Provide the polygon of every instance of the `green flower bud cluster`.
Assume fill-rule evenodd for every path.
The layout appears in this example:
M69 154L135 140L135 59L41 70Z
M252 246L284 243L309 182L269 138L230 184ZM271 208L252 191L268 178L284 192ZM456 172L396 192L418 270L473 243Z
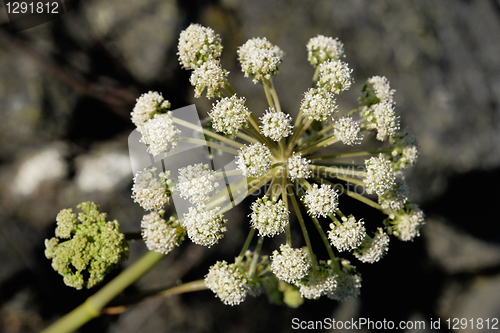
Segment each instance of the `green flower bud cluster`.
M56 237L45 240L45 254L48 259L52 259L52 268L64 277L64 283L77 289L90 288L101 282L104 278L117 264L121 260L128 259L129 245L120 229L118 221L106 221L107 213L98 213L99 206L92 202L83 202L76 207L83 211L76 215L71 208L61 210L56 219L57 225L55 232Z

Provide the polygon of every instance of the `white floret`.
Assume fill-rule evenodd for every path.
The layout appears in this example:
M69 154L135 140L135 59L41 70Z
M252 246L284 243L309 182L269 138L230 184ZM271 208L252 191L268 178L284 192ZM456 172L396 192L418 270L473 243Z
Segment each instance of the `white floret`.
M326 37L322 35L318 35L318 36L310 39L306 46L308 53L308 59L311 64L315 67L326 61L331 59L336 60L340 59L344 53L344 47L342 42L338 38Z
M245 126L250 115L250 111L246 106L244 97L239 98L236 94L232 96L223 98L213 105L212 109L209 114L212 120L212 126L216 131L231 135L237 134L239 129Z
M329 185L327 184L323 184L319 188L317 184L313 184L312 188L307 191L306 195L302 199L304 203L308 210L309 215L316 218L321 216L326 217L330 214L334 213L337 208L338 204L338 192Z
M319 77L317 83L318 87L322 87L331 92L336 94L340 94L344 91L348 90L353 82L353 79L351 75L352 71L349 67L347 63L340 61L330 60L323 63L319 66Z
M271 108L266 111L266 113L260 118L262 125L260 126L262 133L265 136L270 138L275 141L278 141L285 137L288 137L292 132L293 127L291 124L292 119L289 115L282 112L275 111L275 108Z
M336 99L334 94L330 92L323 88L311 88L304 94L304 98L302 99L300 108L304 115L313 120L321 121L325 121L329 119L334 112L338 111L338 106L336 103Z
M178 134L182 133L174 125L172 117L172 111L165 114L156 114L153 119L148 120L143 126L141 142L147 144L147 152L155 156L169 151L177 146Z
M242 69L244 73L245 77L254 76L253 80L254 84L263 79L269 80L272 75L276 75L278 71L278 66L281 62L284 55L283 51L278 47L272 44L265 38L253 38L249 40L244 44L238 48L237 52Z
M178 49L179 63L186 69L195 69L202 65L206 61L219 58L222 52L222 48L220 36L214 32L211 28L204 27L199 24L191 24L188 28L182 31L179 38Z

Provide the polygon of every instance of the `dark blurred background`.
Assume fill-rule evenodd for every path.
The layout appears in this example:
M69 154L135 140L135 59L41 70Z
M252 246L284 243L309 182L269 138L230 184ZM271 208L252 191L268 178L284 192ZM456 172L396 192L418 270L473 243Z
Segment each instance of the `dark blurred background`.
M307 301L297 309L269 304L265 297L249 298L240 306L224 306L209 290L167 299L151 299L128 308L122 315L105 315L80 328L82 332L291 332L292 318L307 320L366 318L373 320L423 320L427 322L441 318L441 331L446 332L446 318L488 319L500 317L500 221L495 208L500 201L496 187L500 182L500 2L491 0L337 1L146 0L142 1L80 1L72 11L53 21L15 34L10 31L4 8L0 6L0 332L37 332L78 305L95 291L77 291L65 286L43 255L43 239L53 236L56 212L87 200L96 201L111 219L119 219L124 231L137 231L143 210L130 199L132 173L128 158L127 137L133 127L128 117L137 97L150 90L161 91L174 109L195 103L202 118L215 100L194 99L188 71L181 70L176 58L177 35L193 21L213 28L222 38L224 47L222 63L235 87L246 96L250 108L259 114L266 108L262 87L243 77L236 60L236 48L252 37L266 37L287 52L275 82L284 110L295 117L303 92L309 87L314 70L308 63L305 43L318 34L337 37L345 44L346 60L352 69L357 84L338 99L343 112L356 105L361 86L368 76L385 75L397 91L395 97L403 126L408 126L421 143L421 157L408 174L412 201L421 204L428 218L421 237L409 244L392 239L388 255L375 265L357 265L364 278L361 297L341 303L328 300ZM186 242L127 292L202 278L210 265L219 259L231 260L238 253L245 231L232 226L246 224L244 204L226 214L231 223L224 241L209 251ZM131 257L120 269L130 264L146 251L143 243L133 243Z

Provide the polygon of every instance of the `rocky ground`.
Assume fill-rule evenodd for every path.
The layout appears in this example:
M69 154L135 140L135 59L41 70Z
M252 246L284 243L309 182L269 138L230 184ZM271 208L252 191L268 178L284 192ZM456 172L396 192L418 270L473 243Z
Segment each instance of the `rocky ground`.
M382 74L390 80L402 121L420 141L421 157L409 175L412 201L420 203L428 218L421 237L411 243L392 242L390 252L379 264L357 267L364 277L361 297L340 304L326 299L307 301L298 309L269 304L265 297L251 298L236 308L225 306L208 291L165 299L152 299L131 307L122 315L104 316L84 326L80 332L292 332L292 319L308 320L366 318L377 320L422 320L428 323L439 319L444 333L447 318L500 319L500 229L495 209L500 197L495 188L500 182L500 4L494 0L470 1L373 1L363 0L341 1L245 1L235 0L191 1L153 0L134 2L90 0L79 2L73 10L55 21L18 33L11 33L2 7L0 17L0 332L36 332L82 302L92 291L77 292L65 286L43 255L43 240L53 235L56 212L86 200L94 200L114 219L118 219L126 232L137 230L142 211L130 197L132 174L128 158L127 137L133 127L128 117L136 98L145 91L160 90L175 108L195 103L202 117L210 108L210 101L194 99L188 73L178 66L176 52L177 35L193 21L209 26L221 34L224 46L222 61L237 89L244 92L253 110L265 110L265 99L259 86L244 78L236 61L235 49L249 38L264 36L287 52L275 83L285 110L295 116L303 92L308 88L314 70L307 62L305 47L308 39L319 34L341 38L357 84L339 100L342 111L353 107L365 78ZM236 230L209 253L187 243L136 284L136 288L162 286L201 278L215 259L233 257L244 235ZM146 251L144 244L134 243L130 263ZM243 218L245 208L228 212L228 219Z

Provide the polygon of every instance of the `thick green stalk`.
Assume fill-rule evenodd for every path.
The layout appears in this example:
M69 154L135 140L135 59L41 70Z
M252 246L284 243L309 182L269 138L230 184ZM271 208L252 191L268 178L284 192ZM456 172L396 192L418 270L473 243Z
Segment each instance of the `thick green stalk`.
M165 255L153 251L149 251L140 259L121 273L118 276L89 298L82 304L43 331L41 333L58 333L73 332L81 326L92 319L99 316L102 308L125 289L145 274L159 262Z
M255 274L255 270L258 260L260 256L260 251L261 251L264 238L264 236L260 236L255 250L253 254L253 255L250 267L249 269L250 277L251 279Z

